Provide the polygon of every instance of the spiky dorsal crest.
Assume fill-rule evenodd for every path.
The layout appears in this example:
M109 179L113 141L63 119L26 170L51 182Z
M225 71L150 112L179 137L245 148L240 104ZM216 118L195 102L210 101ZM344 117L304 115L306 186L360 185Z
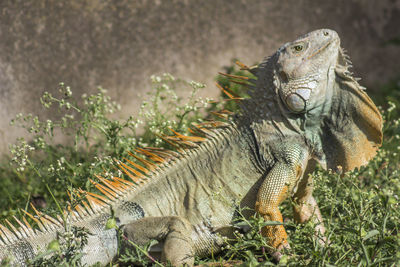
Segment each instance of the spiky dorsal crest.
M176 151L160 148L152 147L136 148L134 152L127 152L132 158L123 158L123 160L115 160L115 168L123 172L127 178L116 177L106 178L100 175L96 175L97 181L90 179L89 180L101 193L95 193L77 189L70 193L68 192L71 202L79 202L69 205L63 212L62 217L53 218L39 211L31 204L34 214L21 210L25 214L40 228L36 229L29 224L24 216L22 221L15 217L15 225L6 219L5 221L8 227L0 224L0 248L11 245L21 239L32 239L40 235L51 233L55 234L58 231L63 231L65 223L77 223L101 213L105 213L110 211L110 206L117 204L127 195L133 192L143 186L164 169L168 167L171 162L176 161L187 156L190 150L198 148L200 144L217 135L220 128L225 128L231 126L228 120L232 112L225 110L210 112L220 120L214 120L210 119L200 123L192 123L193 127L188 131L192 134L189 136L181 134L171 128L172 135L164 135L158 136L166 142L176 148ZM222 101L239 101L241 98L237 96L227 88L219 86L222 91L229 97ZM78 201L73 201L72 193L78 198Z

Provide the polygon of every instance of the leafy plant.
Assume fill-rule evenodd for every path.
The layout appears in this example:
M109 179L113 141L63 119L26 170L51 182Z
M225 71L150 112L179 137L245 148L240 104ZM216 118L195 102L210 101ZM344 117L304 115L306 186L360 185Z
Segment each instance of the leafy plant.
M57 233L57 239L53 240L48 246L46 251L40 254L33 259L29 264L30 266L41 267L64 266L66 267L73 266L79 267L82 266L81 261L83 254L82 249L87 245L88 241L88 237L89 233L88 230L82 227L71 226L67 224L66 230L61 233Z
M177 79L168 74L151 77L153 88L142 105L137 118L132 117L122 120L113 119L109 116L119 110L119 105L111 100L104 89L99 88L97 93L74 98L71 89L62 82L59 86L59 95L44 94L40 101L44 107L59 112L60 120L43 120L37 116L19 114L12 123L17 126L24 127L32 136L29 140L21 139L10 147L12 158L3 160L4 164L0 165L0 193L7 197L0 198L0 206L9 208L0 212L0 219L9 219L14 215L24 216L18 208L29 209L28 202L33 202L35 206L46 213L59 214L60 208L80 202L74 191L77 187L90 191L96 190L87 179L97 173L106 176L122 176L113 166L114 158L120 159L137 146L169 147L159 136L170 133L171 128L186 135L192 122L202 121L209 108L216 108L217 104L207 99L197 97L198 91L204 88L203 84ZM290 219L285 219L285 226L289 233L291 249L283 259L280 265L331 266L395 266L400 264L400 234L399 230L400 214L399 210L400 182L399 176L400 162L400 120L398 92L400 82L396 81L385 86L386 98L377 98L381 103L390 102L382 111L384 118L384 142L376 157L366 166L342 176L319 168L313 175L315 190L314 195L323 214L330 244L324 247L319 244L314 232L313 221L299 226ZM231 239L227 240L222 253L195 261L199 264L230 264L249 266L268 266L274 264L267 253L268 244L259 231L266 222L255 216L248 219L242 217L237 226L246 226L247 231L237 230ZM38 256L33 264L79 265L81 249L86 241L87 233L77 228L68 228L45 254ZM117 260L118 264L148 263L148 246L124 253ZM240 97L247 97L241 85L235 84L221 75L217 79L221 85ZM290 199L281 206L284 218L292 218ZM235 101L226 101L218 107L236 111L238 107ZM248 75L234 67L227 67L226 72L233 75ZM192 92L186 97L179 96L177 89ZM69 197L65 189L72 193Z

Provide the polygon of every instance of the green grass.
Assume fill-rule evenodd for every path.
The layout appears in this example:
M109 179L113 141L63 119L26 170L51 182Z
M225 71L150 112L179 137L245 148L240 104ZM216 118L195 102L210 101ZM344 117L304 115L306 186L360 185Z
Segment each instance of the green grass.
M87 177L95 178L95 174L106 176L121 176L121 172L112 167L114 158L121 159L137 146L170 147L158 137L164 133L171 134L169 127L186 134L191 123L201 121L210 109L223 108L195 95L205 86L199 83L177 79L168 74L160 76L152 76L153 89L141 106L141 110L137 118L129 117L123 120L112 119L110 115L119 109L119 105L108 97L105 90L100 88L96 94L74 97L70 88L62 83L59 86L59 95L44 94L40 99L44 107L60 113L59 120L43 120L36 116L19 114L12 123L27 130L31 135L29 141L22 139L10 147L11 157L3 157L0 169L0 192L4 197L0 198L0 206L9 208L0 210L0 222L15 215L19 217L25 216L21 209L32 211L28 205L31 201L42 211L49 214L60 214L59 210L80 201L75 189L80 188L90 191L96 190ZM383 106L388 99L391 103L382 109L384 120L384 143L377 156L366 166L342 176L319 169L313 174L315 188L314 195L318 202L322 213L330 242L329 246L321 247L313 233L313 222L300 225L293 223L290 200L286 201L281 207L292 248L282 260L280 265L307 266L395 266L400 264L400 211L399 207L400 185L400 142L399 81L394 81L383 88L385 95L374 98ZM243 266L274 265L267 252L267 242L259 233L264 222L257 217L240 222L251 225L251 230L245 233L237 232L236 237L225 245L223 252L208 258L195 260L199 264L228 261L242 262ZM50 260L38 256L36 264L42 266L48 265L79 266L80 255L76 253L85 242L74 243L70 236L78 236L83 233L76 229L67 229L67 236L60 236L62 241L55 249ZM122 254L115 262L121 265L127 265L131 262L147 262L149 258L138 247L137 253ZM217 77L220 83L229 87L237 94L243 96L242 86L231 84L225 77ZM188 98L182 98L177 95L176 90L193 92ZM238 75L248 75L234 68L227 68L226 72ZM237 106L232 100L223 107L236 111ZM60 136L69 141L65 143L58 142ZM70 198L66 193L66 188L72 193Z

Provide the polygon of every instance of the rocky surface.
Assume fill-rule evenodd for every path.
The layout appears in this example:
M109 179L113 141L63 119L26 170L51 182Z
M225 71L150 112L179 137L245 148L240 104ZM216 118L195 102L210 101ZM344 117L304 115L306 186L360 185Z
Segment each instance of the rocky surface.
M22 132L8 126L9 122L18 112L48 115L40 109L39 96L45 91L55 91L60 80L70 85L74 93L93 92L98 85L109 89L112 96L123 105L123 114L135 113L139 102L137 95L150 87L149 76L156 73L169 72L176 76L204 82L209 85L206 94L215 95L217 91L213 85L215 74L237 57L246 64L254 64L263 57L270 54L283 43L317 28L330 28L337 31L354 64L356 75L363 78L362 84L373 90L399 75L400 46L387 44L388 40L400 37L400 0L365 1L361 0L317 1L296 0L284 1L276 0L266 1L258 0L150 1L102 1L98 0L74 1L28 1L0 1L0 152L5 152L9 143Z

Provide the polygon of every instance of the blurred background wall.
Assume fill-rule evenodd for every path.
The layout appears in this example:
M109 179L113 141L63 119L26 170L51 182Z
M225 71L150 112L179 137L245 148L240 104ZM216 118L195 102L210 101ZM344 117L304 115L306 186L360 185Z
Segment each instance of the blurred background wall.
M156 0L130 1L72 0L68 1L50 0L45 1L1 0L0 5L0 152L5 152L8 146L21 132L9 126L9 122L18 112L48 115L40 107L39 98L44 91L55 91L60 80L70 85L75 95L94 91L98 85L108 89L110 94L122 104L122 115L133 113L138 110L138 93L150 89L149 75L169 72L176 76L203 82L208 85L207 94L214 95L218 94L213 82L216 73L231 63L231 58L237 58L247 64L253 64L270 54L285 42L291 41L300 35L319 28L330 28L336 30L342 38L342 46L346 48L354 64L356 75L363 78L362 83L371 90L375 90L400 74L400 47L388 44L388 40L400 37L400 0L367 1L359 0L316 1L294 0L287 1L275 0L236 0L168 1Z

